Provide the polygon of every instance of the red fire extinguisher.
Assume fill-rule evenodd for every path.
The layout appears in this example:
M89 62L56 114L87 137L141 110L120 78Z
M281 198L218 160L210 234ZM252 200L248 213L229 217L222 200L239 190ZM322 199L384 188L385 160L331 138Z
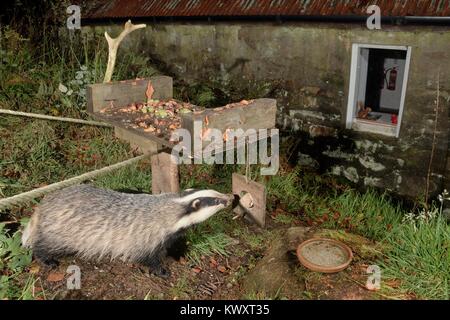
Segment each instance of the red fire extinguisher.
M390 72L388 84L387 89L390 90L395 91L396 89L397 70L396 68L397 67L393 67ZM388 68L387 73L389 70Z

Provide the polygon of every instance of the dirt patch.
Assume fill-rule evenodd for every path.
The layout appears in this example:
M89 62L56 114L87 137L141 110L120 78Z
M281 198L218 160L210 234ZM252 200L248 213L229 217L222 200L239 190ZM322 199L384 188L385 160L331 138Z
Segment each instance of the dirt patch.
M192 267L182 259L178 262L172 258L167 259L167 265L171 272L171 276L167 280L149 274L147 268L139 265L117 262L110 263L106 261L98 262L88 262L75 259L63 259L57 268L51 270L40 267L34 262L31 268L36 267L40 269L35 275L41 280L36 283L38 292L43 290L46 299L176 299L237 299L240 295L239 285L232 279L239 266L237 260L218 256L206 258L201 267ZM81 273L81 290L67 290L67 281L71 274L66 272L70 265L79 266ZM214 264L207 260L213 260Z
M367 259L363 258L358 248L353 244L346 242L353 249L356 256L350 267L342 272L334 274L323 274L309 271L299 263L295 253L296 246L304 239L329 232L324 230L316 231L306 227L297 227L287 228L269 224L274 238L269 241L270 246L265 253L253 249L243 241L238 241L230 248L228 257L217 255L202 257L200 263L194 264L187 261L182 257L169 257L166 261L172 275L167 279L162 279L148 273L147 268L135 264L105 261L97 262L88 262L69 257L60 261L60 265L51 271L33 262L28 271L33 274L37 280L34 289L40 298L51 299L193 299L240 299L244 298L259 299L285 298L290 299L374 299L378 297L364 287L367 280L366 270L368 265ZM70 276L66 269L72 265L79 266L81 273L81 290L67 290L67 280ZM368 249L370 241L364 244ZM29 274L24 274L24 282Z
M356 300L374 299L379 298L364 287L367 280L367 261L361 258L360 248L353 243L353 249L358 256L348 268L341 272L333 274L327 274L310 271L301 265L296 256L296 248L303 241L313 237L333 234L332 230L315 230L305 227L293 227L280 234L255 267L251 270L244 283L243 290L249 294L257 297L272 298L305 299L333 299ZM370 241L361 237L367 250ZM356 240L350 234L349 238ZM349 241L345 244L351 245Z

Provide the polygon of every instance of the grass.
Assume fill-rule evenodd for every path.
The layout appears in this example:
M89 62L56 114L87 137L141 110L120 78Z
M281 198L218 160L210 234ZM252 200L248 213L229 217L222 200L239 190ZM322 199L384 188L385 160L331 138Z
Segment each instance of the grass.
M27 281L23 287L18 286L16 280L31 262L31 251L23 248L21 245L21 232L17 231L13 232L7 228L5 223L0 223L0 299L23 299L30 298L32 286L34 282L33 276L29 276Z
M54 41L55 34L42 34L40 43L32 43L28 37L20 35L10 27L0 27L0 108L79 118L86 118L86 84L102 81L107 59L106 43L102 35L89 35L78 33L71 39L59 38L59 41ZM2 115L0 121L0 197L7 197L88 172L132 157L134 153L130 146L113 138L113 130L109 129ZM19 299L35 297L29 293L36 280L32 277L24 280L21 276L31 259L31 253L20 252L20 232L6 232L3 226L0 232L0 298ZM150 191L151 180L149 166L143 162L115 171L96 180L95 185L114 189L131 188L144 191ZM124 79L149 76L157 73L146 57L129 54L124 54L117 62L114 79ZM28 213L29 207L0 212L0 221L16 220Z
M203 233L195 228L190 230L187 234L187 242L189 249L187 253L186 252L186 257L191 264L196 265L201 265L204 257L210 256L216 254L222 256L228 256L227 247L231 244L231 240L229 236L221 232L217 233Z
M189 299L189 298L193 291L191 286L190 285L189 280L187 276L183 276L179 278L178 278L174 286L170 288L169 293L173 298L174 299Z
M327 177L308 177L308 173L302 171L299 166L289 171L281 172L280 177L274 177L267 183L269 204L273 211L277 206L283 208L287 213L276 215L274 220L280 223L290 223L298 218L309 224L332 229L341 230L341 235L348 243L348 234L343 231L350 232L378 242L378 249L374 249L370 246L360 246L364 256L382 267L382 276L385 281L384 290L394 297L400 293L405 297L414 297L424 299L449 299L450 277L448 271L450 267L450 227L443 217L439 217L435 219L414 224L402 221L407 212L400 204L394 202L388 195L372 190L362 193L349 188L344 188L338 193L335 188L326 187L331 183ZM389 284L396 284L392 288ZM339 233L333 235L339 237Z
M345 187L336 188L336 182L331 178L308 173L300 165L293 168L282 166L278 175L265 179L256 175L257 180L266 184L269 214L280 208L283 213L274 216L275 223L286 227L297 221L310 225L339 230L335 236L347 236L347 231L363 236L380 243L382 255L371 253L366 256L382 267L384 288L388 296L399 296L433 299L449 299L450 241L450 226L441 218L415 225L401 221L406 211L386 195L372 190L364 193ZM85 84L101 81L106 63L106 46L102 35L77 34L75 38L52 41L52 37L44 34L42 45L37 46L10 28L0 28L0 107L47 114L86 118ZM110 129L0 115L0 197L7 197L127 159L135 155L129 145L114 139ZM201 264L202 256L235 254L231 245L236 238L255 254L260 254L270 243L271 232L255 232L239 221L231 220L232 212L227 211L190 230L187 235L189 246L187 257L192 264ZM32 276L22 278L31 259L30 253L20 248L20 231L7 230L7 225L1 223L6 220L18 220L30 212L20 209L2 213L0 220L0 298L16 299L37 298L31 291L37 280ZM244 172L243 166L205 165L197 166L181 165L182 188L213 188L223 192L231 191L231 175L233 171ZM101 187L115 189L130 189L149 193L151 182L150 166L145 160L135 165L124 168L96 179L94 183ZM153 75L158 72L148 57L123 53L117 63L113 79L126 79ZM209 106L225 103L227 93L222 97L217 96L218 89L198 84L176 90L182 99ZM179 281L172 290L173 296L184 296L189 293L187 282ZM245 97L261 96L269 88L256 84ZM248 298L265 298L249 293Z
M349 230L365 236L371 239L382 240L386 235L386 231L389 231L394 225L398 225L401 221L403 213L399 205L393 204L391 200L387 198L386 194L381 194L372 190L366 192L361 194L353 190L346 190L336 198L329 201L329 213L328 220L324 222L324 226L334 228L345 227Z
M290 225L294 224L297 220L298 219L294 216L290 214L278 214L273 218L275 222L282 224L289 225Z
M387 236L386 241L390 246L390 250L386 254L385 260L379 261L383 271L382 276L388 283L400 279L399 290L403 293L421 298L450 300L450 227L442 217L438 217L436 220L426 223L419 224L416 228L411 224L400 224L395 226L391 233ZM386 287L387 292L392 291L392 288Z
M100 177L94 181L94 184L100 187L105 188L109 188L115 190L123 190L125 189L134 190L138 192L144 192L151 193L151 173L150 164L143 160L141 163L128 166L120 169L113 172Z

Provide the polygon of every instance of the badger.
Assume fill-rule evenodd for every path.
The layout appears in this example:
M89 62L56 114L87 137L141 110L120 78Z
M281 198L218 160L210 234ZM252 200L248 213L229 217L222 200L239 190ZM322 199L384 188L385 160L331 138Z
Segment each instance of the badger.
M22 246L32 249L35 258L44 265L51 267L58 265L58 258L69 255L75 255L85 259L101 259L105 257L141 264L148 267L150 272L164 278L170 276L170 272L164 268L163 263L167 248L189 227L204 221L219 211L231 205L235 200L234 195L223 194L214 190L188 190L182 193L166 193L158 195L143 194L132 194L97 188L89 184L83 184L66 188L46 196L36 209L22 235Z

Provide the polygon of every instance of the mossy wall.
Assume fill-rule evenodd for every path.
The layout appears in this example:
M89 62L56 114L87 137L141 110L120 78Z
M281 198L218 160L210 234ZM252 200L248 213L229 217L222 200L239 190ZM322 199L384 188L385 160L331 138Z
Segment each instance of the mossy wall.
M368 30L364 25L348 24L242 22L211 22L185 23L168 22L150 25L144 30L137 31L124 41L120 50L130 50L147 54L164 65L167 73L191 83L203 82L221 86L224 91L240 91L248 98L267 96L278 100L278 125L300 139L298 153L299 161L317 166L323 171L340 176L362 187L374 186L391 190L399 194L415 197L424 193L426 183L434 133L436 137L435 153L433 158L430 188L431 192L438 192L445 184L450 171L446 169L448 143L448 109L450 102L450 29L442 27L420 26L382 26L382 30ZM399 138L345 130L345 122L350 72L352 43L412 46L410 71L403 116ZM112 34L118 34L121 25L86 27L85 31L104 32L106 28ZM440 74L440 94L437 131L434 131L438 74Z

